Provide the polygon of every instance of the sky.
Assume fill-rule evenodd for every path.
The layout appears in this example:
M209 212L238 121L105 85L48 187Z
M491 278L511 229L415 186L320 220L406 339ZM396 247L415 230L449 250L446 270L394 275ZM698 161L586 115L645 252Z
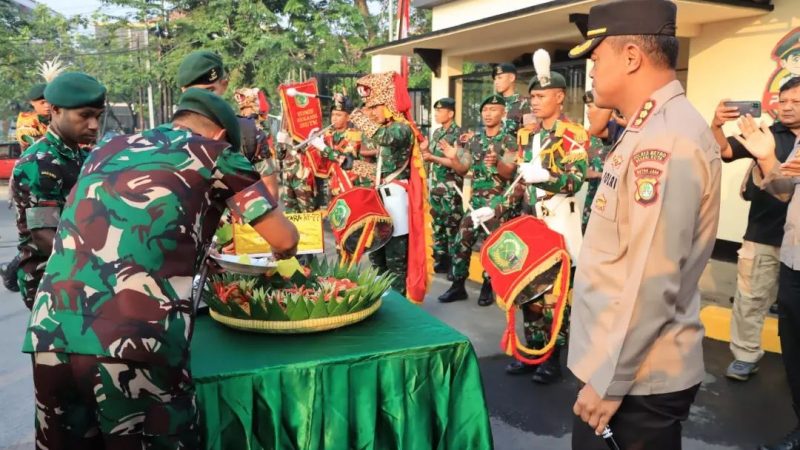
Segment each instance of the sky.
M125 10L119 7L103 6L102 1L100 0L35 0L39 3L46 5L55 11L66 16L81 15L90 15L99 8L103 7L103 12L116 13L123 11Z

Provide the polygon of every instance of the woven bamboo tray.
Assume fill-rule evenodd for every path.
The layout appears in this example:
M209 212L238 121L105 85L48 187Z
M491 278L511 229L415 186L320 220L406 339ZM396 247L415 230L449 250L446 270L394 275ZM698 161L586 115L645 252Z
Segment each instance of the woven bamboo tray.
M235 318L220 314L211 309L209 311L211 318L229 327L245 331L274 334L291 334L312 333L335 329L359 322L367 318L380 308L382 300L378 299L373 305L365 309L351 313L332 317L294 321L274 321L254 320Z

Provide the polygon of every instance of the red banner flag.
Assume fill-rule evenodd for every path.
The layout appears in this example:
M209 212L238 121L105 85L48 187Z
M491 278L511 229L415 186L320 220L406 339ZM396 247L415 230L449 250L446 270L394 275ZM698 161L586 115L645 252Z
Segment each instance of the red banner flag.
M283 107L284 115L290 133L295 140L302 141L309 137L312 130L323 128L323 118L320 100L315 96L319 94L316 79L313 78L300 83L283 84L279 85L278 89ZM289 95L289 90L296 91L296 95L292 96ZM312 94L313 96L302 95L303 93Z

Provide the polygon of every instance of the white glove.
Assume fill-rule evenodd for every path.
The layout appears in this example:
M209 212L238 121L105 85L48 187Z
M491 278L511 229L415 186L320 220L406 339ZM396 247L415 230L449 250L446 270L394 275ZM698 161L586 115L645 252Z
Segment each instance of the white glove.
M473 211L469 214L473 223L473 227L477 229L479 226L495 217L494 209L490 207L483 207Z
M310 145L320 150L325 150L326 146L325 142L322 136L315 136L310 142L309 140L309 145Z
M281 144L290 144L292 143L292 139L290 135L286 132L281 130L277 134L277 142Z
M519 165L519 170L526 184L530 184L546 182L550 181L550 173L538 163L523 163Z

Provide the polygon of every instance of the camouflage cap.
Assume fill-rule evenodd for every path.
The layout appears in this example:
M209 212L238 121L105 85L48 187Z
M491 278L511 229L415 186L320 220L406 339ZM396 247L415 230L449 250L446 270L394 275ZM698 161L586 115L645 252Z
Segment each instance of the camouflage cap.
M28 101L39 100L44 98L44 92L47 85L46 83L39 83L33 85L26 94L26 98Z
M511 63L501 63L493 67L492 76L493 80L497 75L509 73L517 75L517 69L515 65Z
M222 58L218 55L212 52L204 50L200 50L191 53L184 58L179 67L176 79L179 87L187 87L200 84L211 84L223 78L225 74Z
M482 101L481 105L481 109L487 105L499 105L504 107L506 106L506 102L503 96L499 94L492 94L487 97Z
M218 125L226 130L227 135L227 139L237 151L241 149L241 135L240 126L236 114L230 105L223 99L219 96L207 90L198 88L189 88L184 92L179 101L176 113L180 111L191 111L202 115L212 120Z
M64 72L48 83L44 91L44 97L51 105L63 108L78 108L88 106L101 107L105 104L106 88L98 80L84 73L78 72Z
M455 99L449 97L445 97L438 100L434 105L434 109L447 109L455 111L456 104Z
M544 83L540 80L538 76L534 76L530 81L528 85L528 92L552 89L566 89L567 85L566 78L561 74L551 70L549 79L544 80Z

